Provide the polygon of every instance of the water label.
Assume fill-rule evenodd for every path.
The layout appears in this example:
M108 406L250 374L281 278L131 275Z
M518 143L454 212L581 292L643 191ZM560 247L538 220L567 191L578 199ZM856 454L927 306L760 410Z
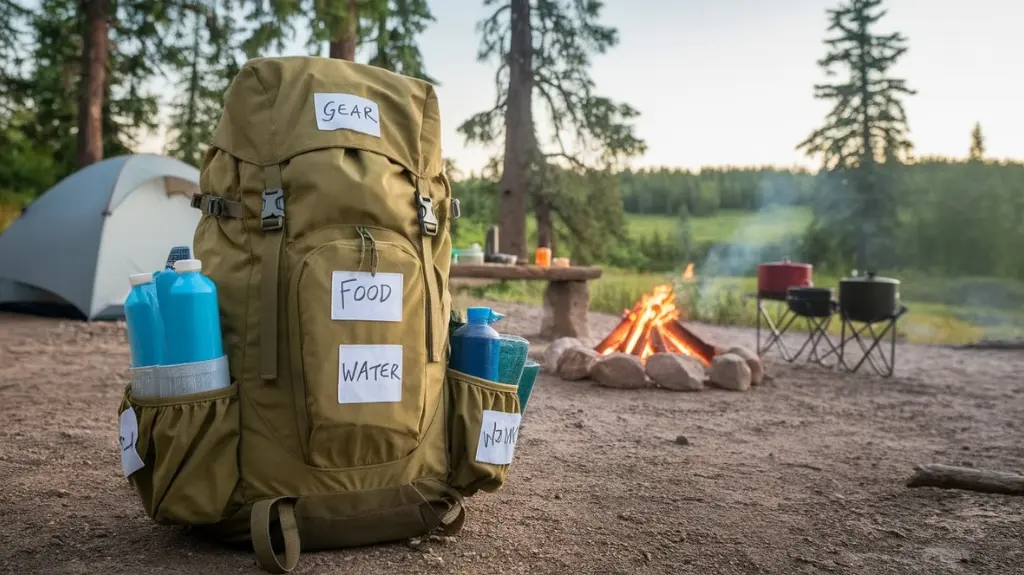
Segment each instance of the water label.
M136 449L136 445L138 438L138 424L136 415L133 408L129 406L120 415L119 441L121 452L121 461L123 473L126 478L135 472L144 467L144 463L138 454Z
M403 304L403 275L399 273L381 273L371 274L367 272L341 271L333 271L332 276L331 320L350 320L396 322L402 322Z
M363 403L396 403L402 401L402 381L403 349L402 345L339 345L338 404Z
M518 438L521 414L516 414L490 410L484 410L476 457L477 462L501 465L506 465L512 462L514 451Z
M379 108L377 103L371 100L351 94L337 93L314 93L314 100L317 128L322 131L331 131L346 129L377 137L381 136Z

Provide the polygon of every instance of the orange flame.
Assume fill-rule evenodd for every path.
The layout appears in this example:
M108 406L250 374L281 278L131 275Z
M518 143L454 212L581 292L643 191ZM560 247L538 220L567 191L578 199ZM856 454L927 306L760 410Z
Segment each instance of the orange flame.
M636 355L644 359L660 351L680 353L696 357L708 366L714 354L714 348L700 340L678 322L682 312L676 305L674 292L671 285L655 286L653 293L642 296L632 309L623 311L623 321L594 349L603 356L617 351Z
M694 273L694 264L692 263L688 263L682 275L682 281L688 281L693 280L695 276Z

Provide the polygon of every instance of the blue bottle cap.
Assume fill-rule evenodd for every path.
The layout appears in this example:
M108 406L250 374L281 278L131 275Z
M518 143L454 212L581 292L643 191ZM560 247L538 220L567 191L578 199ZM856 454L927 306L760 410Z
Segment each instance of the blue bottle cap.
M490 324L503 318L505 315L494 311L490 308L486 307L469 307L467 310L467 323L482 324Z

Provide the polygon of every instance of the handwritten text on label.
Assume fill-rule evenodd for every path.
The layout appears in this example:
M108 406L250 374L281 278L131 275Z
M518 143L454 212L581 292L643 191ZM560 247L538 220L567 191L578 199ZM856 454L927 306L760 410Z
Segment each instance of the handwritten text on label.
M121 453L121 460L123 473L126 478L133 473L144 467L144 463L138 454L136 448L136 444L138 440L138 424L136 415L133 408L129 406L120 415L119 441Z
M403 309L403 275L399 273L377 273L373 275L367 272L333 271L332 276L331 320L351 320L401 322Z
M338 403L342 404L351 403L387 403L402 402L402 369L403 349L401 345L340 345L339 353Z
M490 410L484 410L476 457L477 462L505 465L511 463L513 457L521 420L521 414L516 414Z
M353 94L333 93L314 93L314 104L318 129L324 131L330 131L346 129L377 137L381 136L379 108L376 102Z

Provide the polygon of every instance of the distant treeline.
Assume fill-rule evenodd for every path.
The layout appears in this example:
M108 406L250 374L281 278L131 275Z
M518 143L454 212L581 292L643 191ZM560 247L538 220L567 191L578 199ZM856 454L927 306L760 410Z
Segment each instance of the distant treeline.
M792 238L767 244L723 243L712 245L693 241L687 222L691 217L712 217L717 209L745 209L753 214L776 205L807 205L817 214L835 204L835 195L846 193L825 175L771 168L718 168L695 173L670 169L627 171L620 174L622 205L626 213L671 215L680 221L676 232L624 238L599 264L656 271L672 271L691 261L700 263L706 273L753 274L757 263L786 257L807 261L827 271L849 272L853 256L851 246L836 245L828 231L813 224L806 229L796 229ZM913 164L887 166L889 183L899 201L900 222L892 237L884 239L891 248L875 266L882 270L915 270L936 274L1024 278L1024 164L934 159L926 159ZM452 191L462 201L464 216L455 231L464 238L482 237L483 227L496 220L496 185L483 179L454 182ZM761 217L773 217L767 209Z
M705 216L713 215L717 209L734 209L753 210L772 205L806 205L814 193L815 176L808 171L773 168L726 167L722 168L705 168L696 173L680 169L662 168L622 172L620 177L624 210L628 213Z

